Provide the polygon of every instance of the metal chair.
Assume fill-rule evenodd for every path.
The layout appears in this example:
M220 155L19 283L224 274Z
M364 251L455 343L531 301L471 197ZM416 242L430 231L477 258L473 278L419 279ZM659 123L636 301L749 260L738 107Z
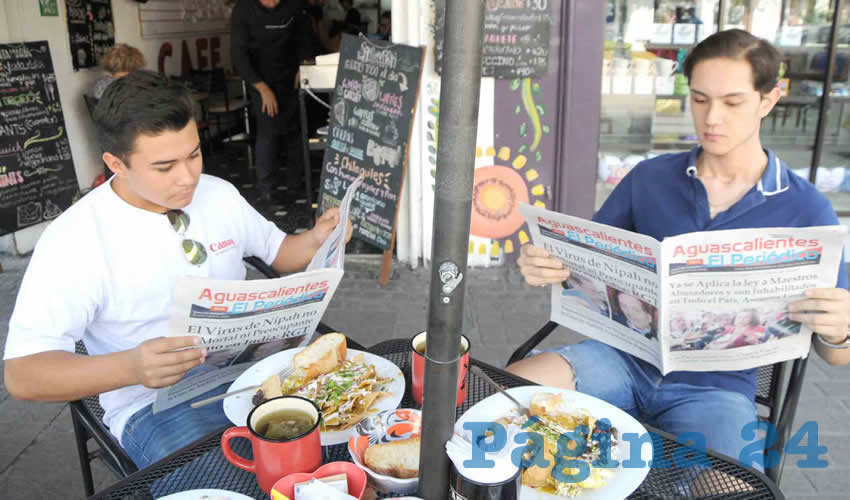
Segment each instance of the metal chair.
M93 478L91 468L91 462L95 459L101 459L105 466L120 479L124 478L138 470L138 468L103 422L104 411L99 402L99 397L94 395L69 403L76 443L86 497L94 494ZM281 275L260 259L256 257L248 257L243 259L245 263L256 269L267 278L277 278ZM337 331L320 322L316 331L321 334ZM88 355L87 351L83 342L77 342L75 348L77 354ZM366 350L360 344L349 340L348 345L352 349ZM96 445L94 451L89 451L88 444L93 439Z
M756 404L766 411L767 415L759 415L760 420L770 422L777 430L777 439L773 446L766 448L765 453L773 450L779 453L779 463L774 467L766 468L765 474L778 485L781 478L785 457L783 452L790 436L793 422L800 396L808 358L804 358L763 366L758 370ZM526 357L531 351L551 334L559 326L556 322L549 321L513 352L508 361L509 365ZM788 379L786 384L786 374Z

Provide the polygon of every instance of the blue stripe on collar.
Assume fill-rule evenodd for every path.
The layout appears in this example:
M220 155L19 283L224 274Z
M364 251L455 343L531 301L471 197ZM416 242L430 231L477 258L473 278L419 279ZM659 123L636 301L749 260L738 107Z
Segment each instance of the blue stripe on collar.
M787 168L771 150L765 148L764 150L768 157L767 167L757 185L757 189L765 196L772 196L783 192L788 189L788 175ZM687 165L685 172L689 177L697 177L697 159L702 150L702 146L696 146L690 150Z

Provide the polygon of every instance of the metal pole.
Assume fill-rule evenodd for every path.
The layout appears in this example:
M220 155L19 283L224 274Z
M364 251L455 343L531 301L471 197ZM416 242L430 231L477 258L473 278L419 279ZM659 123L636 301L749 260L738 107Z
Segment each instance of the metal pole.
M835 64L839 32L838 25L839 14L841 12L842 0L836 0L834 8L829 44L827 51L827 65L823 88L823 93L819 108L818 122L816 127L815 142L811 166L809 174L809 180L813 185L816 181L817 170L821 160L824 144L826 132L826 124L828 120L828 115L833 75L835 71Z
M456 415L456 394L463 313L463 304L469 235L481 71L484 12L484 0L446 0L445 45L441 83L439 128L440 134L437 158L431 278L424 386L419 484L419 495L426 500L444 500L448 497L448 478L449 460L445 452L445 442L451 438Z

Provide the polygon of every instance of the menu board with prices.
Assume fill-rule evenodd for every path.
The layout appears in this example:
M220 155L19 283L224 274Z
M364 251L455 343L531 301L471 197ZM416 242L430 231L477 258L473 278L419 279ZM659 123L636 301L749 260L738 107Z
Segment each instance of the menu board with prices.
M539 78L546 74L548 67L549 40L552 21L551 16L551 0L486 0L486 6L483 37L482 70L481 76L508 79L531 77ZM444 47L446 0L436 0L436 65L438 73L441 73Z
M46 41L15 44L0 44L0 235L8 234L37 223L53 219L71 205L79 190L48 44Z
M339 205L349 185L361 175L365 179L357 192L351 206L351 218L354 236L386 251L392 248L398 207L405 175L411 126L417 100L424 52L422 48L374 41L345 34L342 41L339 64L330 117L328 144L324 155L319 200L322 211Z
M75 70L97 66L102 55L115 44L115 33L111 3L111 0L65 0L66 6L68 29L72 63Z

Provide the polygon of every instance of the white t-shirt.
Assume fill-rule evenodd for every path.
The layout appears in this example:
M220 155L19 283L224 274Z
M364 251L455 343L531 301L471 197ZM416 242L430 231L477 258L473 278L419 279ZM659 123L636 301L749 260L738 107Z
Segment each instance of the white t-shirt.
M47 227L36 246L22 282L9 326L4 360L52 350L74 351L74 341L83 340L91 356L131 349L146 340L167 335L169 313L173 301L176 277L185 275L237 280L244 279L246 272L242 257L255 256L270 264L274 260L285 234L251 207L232 185L216 177L201 175L192 203L183 210L190 216L190 223L183 237L176 233L165 215L134 207L119 197L108 182L90 192ZM153 401L156 392L139 384L100 394L100 402L105 411L104 422L119 439L128 418ZM200 267L190 264L183 253L182 242L184 237L204 243L208 258Z

